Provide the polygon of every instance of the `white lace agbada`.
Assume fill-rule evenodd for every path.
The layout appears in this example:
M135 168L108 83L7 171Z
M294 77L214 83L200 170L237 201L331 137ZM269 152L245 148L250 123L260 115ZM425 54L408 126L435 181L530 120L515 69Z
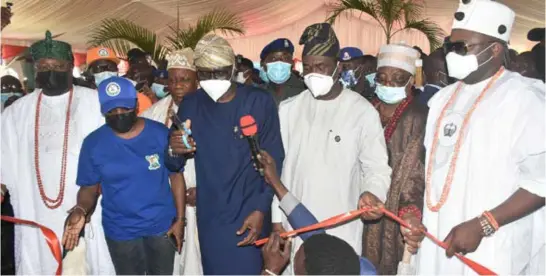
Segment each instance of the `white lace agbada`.
M545 97L544 82L523 77L516 73L505 71L491 87L482 101L476 109L469 123L459 155L450 193L443 207L437 212L432 212L425 206L423 216L423 222L429 232L441 240L445 238L453 227L478 216L486 210L491 210L509 198L517 189L522 188L543 197L546 195L545 163ZM544 207L532 214L500 228L493 236L483 239L476 252L465 255L501 275L518 275L523 274L544 275ZM489 79L473 85L463 85L458 97L441 122L438 147L433 166L431 197L433 205L438 202L444 185L455 143L459 135L463 119L470 107L489 81ZM473 271L456 258L447 259L444 250L425 238L419 251L416 261L418 274L429 275L476 275ZM439 91L429 102L430 109L428 117L425 144L428 152L431 148L435 127L441 111L459 84L452 84ZM431 161L427 153L427 165Z
M1 182L6 185L10 193L15 217L38 222L53 230L61 242L67 212L76 204L78 187L76 181L79 152L84 138L105 122L101 113L97 92L83 87L75 86L70 115L66 180L64 200L58 209L50 209L45 206L40 196L35 172L34 151L34 137L36 106L39 93L39 89L18 100L2 112L1 155ZM43 96L40 111L39 147L40 155L40 167L45 193L51 198L56 198L59 192L64 132L69 93L54 97ZM54 274L58 265L46 243L45 239L39 229L27 226L15 225L15 262L17 274ZM90 222L86 227L87 259L87 274L115 274L104 238L101 221L101 207L99 202Z

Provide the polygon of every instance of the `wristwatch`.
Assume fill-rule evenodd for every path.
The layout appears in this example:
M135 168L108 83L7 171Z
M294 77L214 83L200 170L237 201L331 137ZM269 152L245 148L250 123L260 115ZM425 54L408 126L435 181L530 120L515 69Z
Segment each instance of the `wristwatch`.
M480 225L482 229L482 233L484 237L488 237L494 234L495 233L495 229L494 228L489 221L484 215L483 215L478 218Z

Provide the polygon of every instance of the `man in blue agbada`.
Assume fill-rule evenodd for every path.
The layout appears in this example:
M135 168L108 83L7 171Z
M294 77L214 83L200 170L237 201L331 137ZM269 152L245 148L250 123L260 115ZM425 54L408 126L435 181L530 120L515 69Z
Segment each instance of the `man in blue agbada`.
M267 236L270 231L270 211L273 193L253 166L249 145L240 130L239 121L242 116L253 115L257 124L259 145L276 159L280 168L284 158L277 108L273 97L265 91L251 86L244 86L235 83L235 56L231 47L226 40L213 34L209 34L199 41L195 49L195 63L201 89L183 98L177 115L188 131L172 129L166 164L168 168L174 171L183 171L186 158L193 153L195 160L197 184L196 210L204 274L260 274L262 267L262 258L260 250L251 244L258 238Z

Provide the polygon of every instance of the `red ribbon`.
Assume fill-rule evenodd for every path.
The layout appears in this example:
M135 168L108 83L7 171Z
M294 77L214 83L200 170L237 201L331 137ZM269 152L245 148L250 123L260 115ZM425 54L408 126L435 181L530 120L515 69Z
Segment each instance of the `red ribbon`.
M24 220L8 216L0 216L0 219L6 221L11 222L16 224L20 224L32 226L37 227L41 230L46 240L47 244L58 263L59 264L57 269L55 275L61 275L62 271L62 253L59 241L55 233L50 229L42 225L32 221Z
M280 236L284 238L294 236L298 234L319 229L331 227L353 219L359 216L363 213L369 210L369 208L364 208L362 209L353 211L332 217L321 222L288 232L282 233ZM491 270L469 259L458 253L455 254L462 262L468 266L478 274L481 275L499 275ZM391 212L383 208L382 210L384 214L397 222L407 228L412 228L406 222ZM448 245L441 241L428 232L424 232L425 236L433 241L442 248L447 249ZM255 246L259 246L268 242L268 237L255 242Z

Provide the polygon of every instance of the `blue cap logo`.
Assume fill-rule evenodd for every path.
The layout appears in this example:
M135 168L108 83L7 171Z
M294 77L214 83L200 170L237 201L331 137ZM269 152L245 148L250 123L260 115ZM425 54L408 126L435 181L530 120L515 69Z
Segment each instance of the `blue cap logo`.
M284 40L284 46L285 48L289 48L289 44L288 40Z
M344 52L343 60L350 60L351 58L350 54L348 52Z
M106 94L111 97L114 97L120 94L121 89L119 85L120 84L118 84L114 82L110 82L106 87Z

